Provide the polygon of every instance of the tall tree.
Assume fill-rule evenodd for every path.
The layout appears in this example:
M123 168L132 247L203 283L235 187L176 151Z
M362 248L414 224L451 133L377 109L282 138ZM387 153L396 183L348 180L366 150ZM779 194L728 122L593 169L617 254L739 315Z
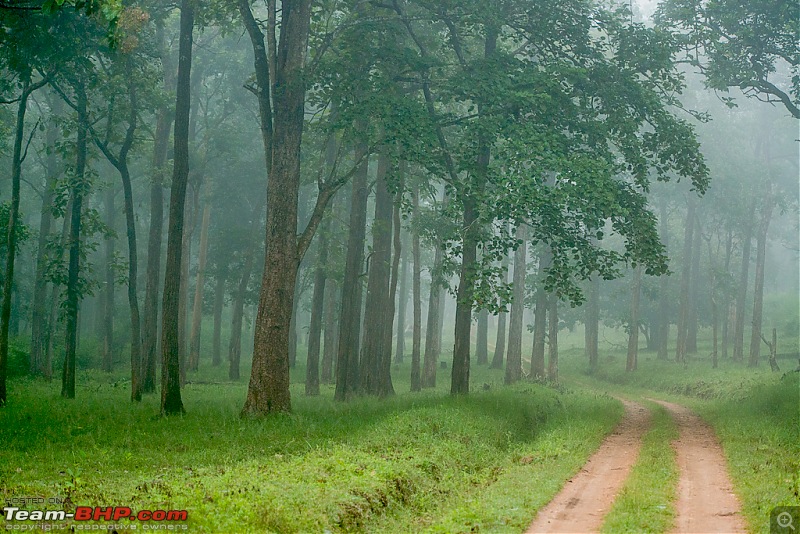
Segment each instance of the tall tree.
M162 370L161 411L162 415L178 414L184 412L180 389L180 359L178 330L180 321L179 308L182 257L183 251L182 243L184 230L184 210L189 169L189 146L190 88L192 57L192 38L194 26L194 2L190 0L181 0L179 55L174 128L174 163L169 208L168 236L166 266L162 307Z
M516 238L519 242L514 254L513 295L510 313L508 339L508 347L506 360L505 379L505 384L511 384L519 380L522 374L522 341L523 333L526 267L527 236L526 227L520 223L516 231Z

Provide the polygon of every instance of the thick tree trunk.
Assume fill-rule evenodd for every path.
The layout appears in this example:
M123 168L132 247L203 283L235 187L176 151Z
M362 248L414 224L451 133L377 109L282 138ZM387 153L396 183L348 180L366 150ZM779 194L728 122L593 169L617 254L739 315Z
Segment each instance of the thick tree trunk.
M533 343L531 357L531 370L530 374L532 378L537 379L545 378L545 352L544 348L547 326L546 321L546 317L548 305L548 293L544 287L545 272L550 267L551 259L548 245L543 244L540 252L538 264L537 285L534 310L534 320Z
M750 206L749 213L743 237L742 260L735 309L734 341L733 360L742 362L743 358L745 315L745 307L747 295L747 288L749 280L749 272L753 226L752 222L755 216L756 202L754 198Z
M684 236L683 258L680 293L679 315L678 319L676 355L675 360L679 363L684 363L687 352L687 345L690 299L690 282L692 265L693 241L696 213L696 202L694 197L690 196L688 200L688 208Z
M418 227L419 221L419 186L415 183L412 189L412 255L413 259L412 290L413 323L412 330L411 381L411 392L420 391L422 386L422 379L420 362L421 352L421 325L422 321L421 304L421 261L420 240Z
M764 202L764 207L756 238L756 258L752 325L750 349L748 367L756 367L759 361L762 330L763 296L766 250L768 231L774 207L774 201L769 190L766 195Z
M208 240L208 235L210 220L211 209L210 204L206 204L203 210L198 258L198 264L192 316L190 339L189 370L197 371L199 367L201 334L203 299L203 291L205 280L205 274L207 262Z
M361 328L362 284L361 277L364 260L364 250L366 230L366 217L368 190L367 184L368 162L365 157L368 147L363 143L359 143L356 149L355 160L364 158L353 179L348 237L347 252L341 296L341 306L336 366L336 381L335 400L346 401L359 391L359 363Z
M60 129L55 120L61 114L63 106L62 100L57 97L53 99L50 111L51 117L46 134L47 155L46 162L46 178L45 185L42 195L42 203L37 244L36 265L33 298L31 305L32 312L31 319L31 344L30 373L51 379L52 369L48 364L46 356L48 343L52 333L47 304L47 293L48 283L45 273L48 261L47 242L51 232L53 218L52 213L53 195L60 171L56 148L56 144L60 135Z
M554 292L549 294L549 307L548 312L549 316L548 345L548 379L552 382L557 382L558 380L558 299L557 295Z
M513 291L509 322L508 345L505 374L505 384L512 384L520 380L522 373L522 338L523 334L525 285L526 273L527 231L525 226L521 224L516 231L516 239L521 241L514 255Z
M189 169L189 154L188 147L190 104L190 76L192 52L192 39L194 16L192 0L181 0L180 35L174 142L174 163L169 210L168 239L162 311L162 370L161 411L162 415L176 414L184 412L180 389L181 382L180 363L179 327L182 318L179 314L184 216L184 210Z
M640 266L634 270L634 277L631 290L631 305L628 326L629 334L626 367L626 371L636 371L638 362L638 345L639 323L639 315L642 275L642 267Z
M143 377L142 382L142 393L155 393L158 356L159 303L163 225L164 181L172 115L165 105L157 111L156 126L153 142L153 174L150 187L150 220L147 250L146 284L143 314L142 343ZM156 20L157 37L160 44L161 58L164 71L164 89L171 89L172 71L169 55L165 49L164 42L163 20Z
M7 371L9 352L9 332L11 317L13 282L17 243L16 243L19 214L20 194L22 167L22 145L24 137L24 126L28 97L33 90L42 85L31 86L29 81L25 81L17 110L12 158L12 195L6 236L6 261L3 285L2 307L0 313L0 408L7 403ZM83 133L83 156L85 164L85 137L86 133L84 128ZM74 397L74 379L71 396ZM85 98L84 100L83 114L85 117ZM82 172L82 168L78 166L77 171ZM79 164L81 156L79 153Z
M221 364L221 337L222 313L224 308L225 292L225 288L227 280L227 258L222 265L218 263L215 275L215 288L214 293L213 316L212 356L212 366L216 367Z
M600 277L598 273L589 281L587 295L587 301L585 311L585 355L588 361L590 373L594 373L597 369L599 360L598 355L599 329L599 301Z
M105 241L105 276L104 289L102 296L102 311L101 316L103 347L102 369L109 373L113 371L113 345L115 294L115 281L114 262L116 237L109 237ZM116 225L116 214L114 202L114 191L110 187L106 192L105 198L106 224L113 232Z
M372 253L370 258L365 307L364 335L360 363L360 387L363 393L384 396L389 393L383 390L383 381L381 376L385 345L385 328L391 329L392 323L388 321L391 249L393 204L391 195L388 189L387 176L389 165L389 157L381 153L378 163L377 179L375 189L375 210L372 231Z
M76 365L75 354L77 346L78 310L81 297L79 285L80 251L82 202L87 189L85 173L87 150L87 125L88 121L87 104L87 97L83 85L75 86L78 117L76 149L76 162L75 173L71 180L70 193L71 202L69 248L69 262L66 293L65 326L65 356L62 371L62 397L71 399L75 397L75 377Z
M462 200L463 207L462 246L462 257L456 303L453 361L450 395L465 394L469 393L470 361L470 344L473 295L477 264L477 246L478 242L477 229L478 214L477 201L468 193ZM488 165L488 152L485 157Z

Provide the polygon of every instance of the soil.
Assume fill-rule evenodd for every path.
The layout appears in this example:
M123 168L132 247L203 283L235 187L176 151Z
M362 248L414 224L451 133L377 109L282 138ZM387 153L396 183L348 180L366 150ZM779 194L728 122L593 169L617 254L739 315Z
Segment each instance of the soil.
M675 505L677 514L674 532L685 533L734 533L747 532L741 513L741 506L733 490L722 449L711 427L688 409L680 405L661 401L656 401L668 410L678 425L679 439L672 443L676 451L679 470L678 497Z
M610 436L606 438L597 451L574 477L568 481L562 489L538 514L526 533L579 533L599 531L605 516L611 508L616 496L621 489L631 469L638 457L643 434L649 429L650 413L644 406L622 399L625 409L624 417Z

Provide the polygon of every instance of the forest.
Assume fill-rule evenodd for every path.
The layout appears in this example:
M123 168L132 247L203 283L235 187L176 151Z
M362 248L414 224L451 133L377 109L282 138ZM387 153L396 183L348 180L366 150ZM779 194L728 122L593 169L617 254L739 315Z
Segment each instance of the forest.
M793 1L673 0L439 0L0 0L0 478L5 530L165 530L233 532L790 532L800 519L800 5Z

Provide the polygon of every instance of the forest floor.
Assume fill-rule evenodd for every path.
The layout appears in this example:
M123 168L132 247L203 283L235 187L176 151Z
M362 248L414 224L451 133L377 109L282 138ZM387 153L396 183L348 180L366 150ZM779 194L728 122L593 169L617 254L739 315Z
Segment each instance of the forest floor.
M575 515L601 517L586 529L607 532L665 532L681 528L681 443L690 444L686 429L697 428L700 436L717 435L748 532L769 532L768 515L775 506L800 506L799 373L773 373L724 360L713 370L705 357L693 356L686 368L657 360L652 353L642 352L636 373L624 373L624 355L612 348L601 353L601 369L589 376L577 334L560 339L562 384L523 383L503 387L503 371L474 366L471 395L452 399L447 393L449 373L441 370L438 389L409 394L409 361L394 368L396 396L382 400L363 398L345 404L332 402L332 385L324 386L321 397L303 396L303 360L292 370L293 414L260 420L239 418L247 381L227 382L224 369L205 366L191 375L183 392L186 416L158 418L158 399L149 395L141 404L131 404L124 367L114 374L80 370L76 401L61 400L57 384L18 378L10 382L10 403L0 413L0 500L28 497L55 499L47 506L65 508L57 499L67 497L78 506L129 506L133 509L188 510L190 532L523 532L561 490L579 486L584 471L592 472L604 439L628 441L617 457L631 464L628 474L606 465L622 481L621 488L602 490L603 511L584 489L580 501L566 500ZM687 407L700 418L673 416L662 401ZM624 406L616 398L632 401L626 408L632 418L623 419ZM705 453L708 442L697 444Z

